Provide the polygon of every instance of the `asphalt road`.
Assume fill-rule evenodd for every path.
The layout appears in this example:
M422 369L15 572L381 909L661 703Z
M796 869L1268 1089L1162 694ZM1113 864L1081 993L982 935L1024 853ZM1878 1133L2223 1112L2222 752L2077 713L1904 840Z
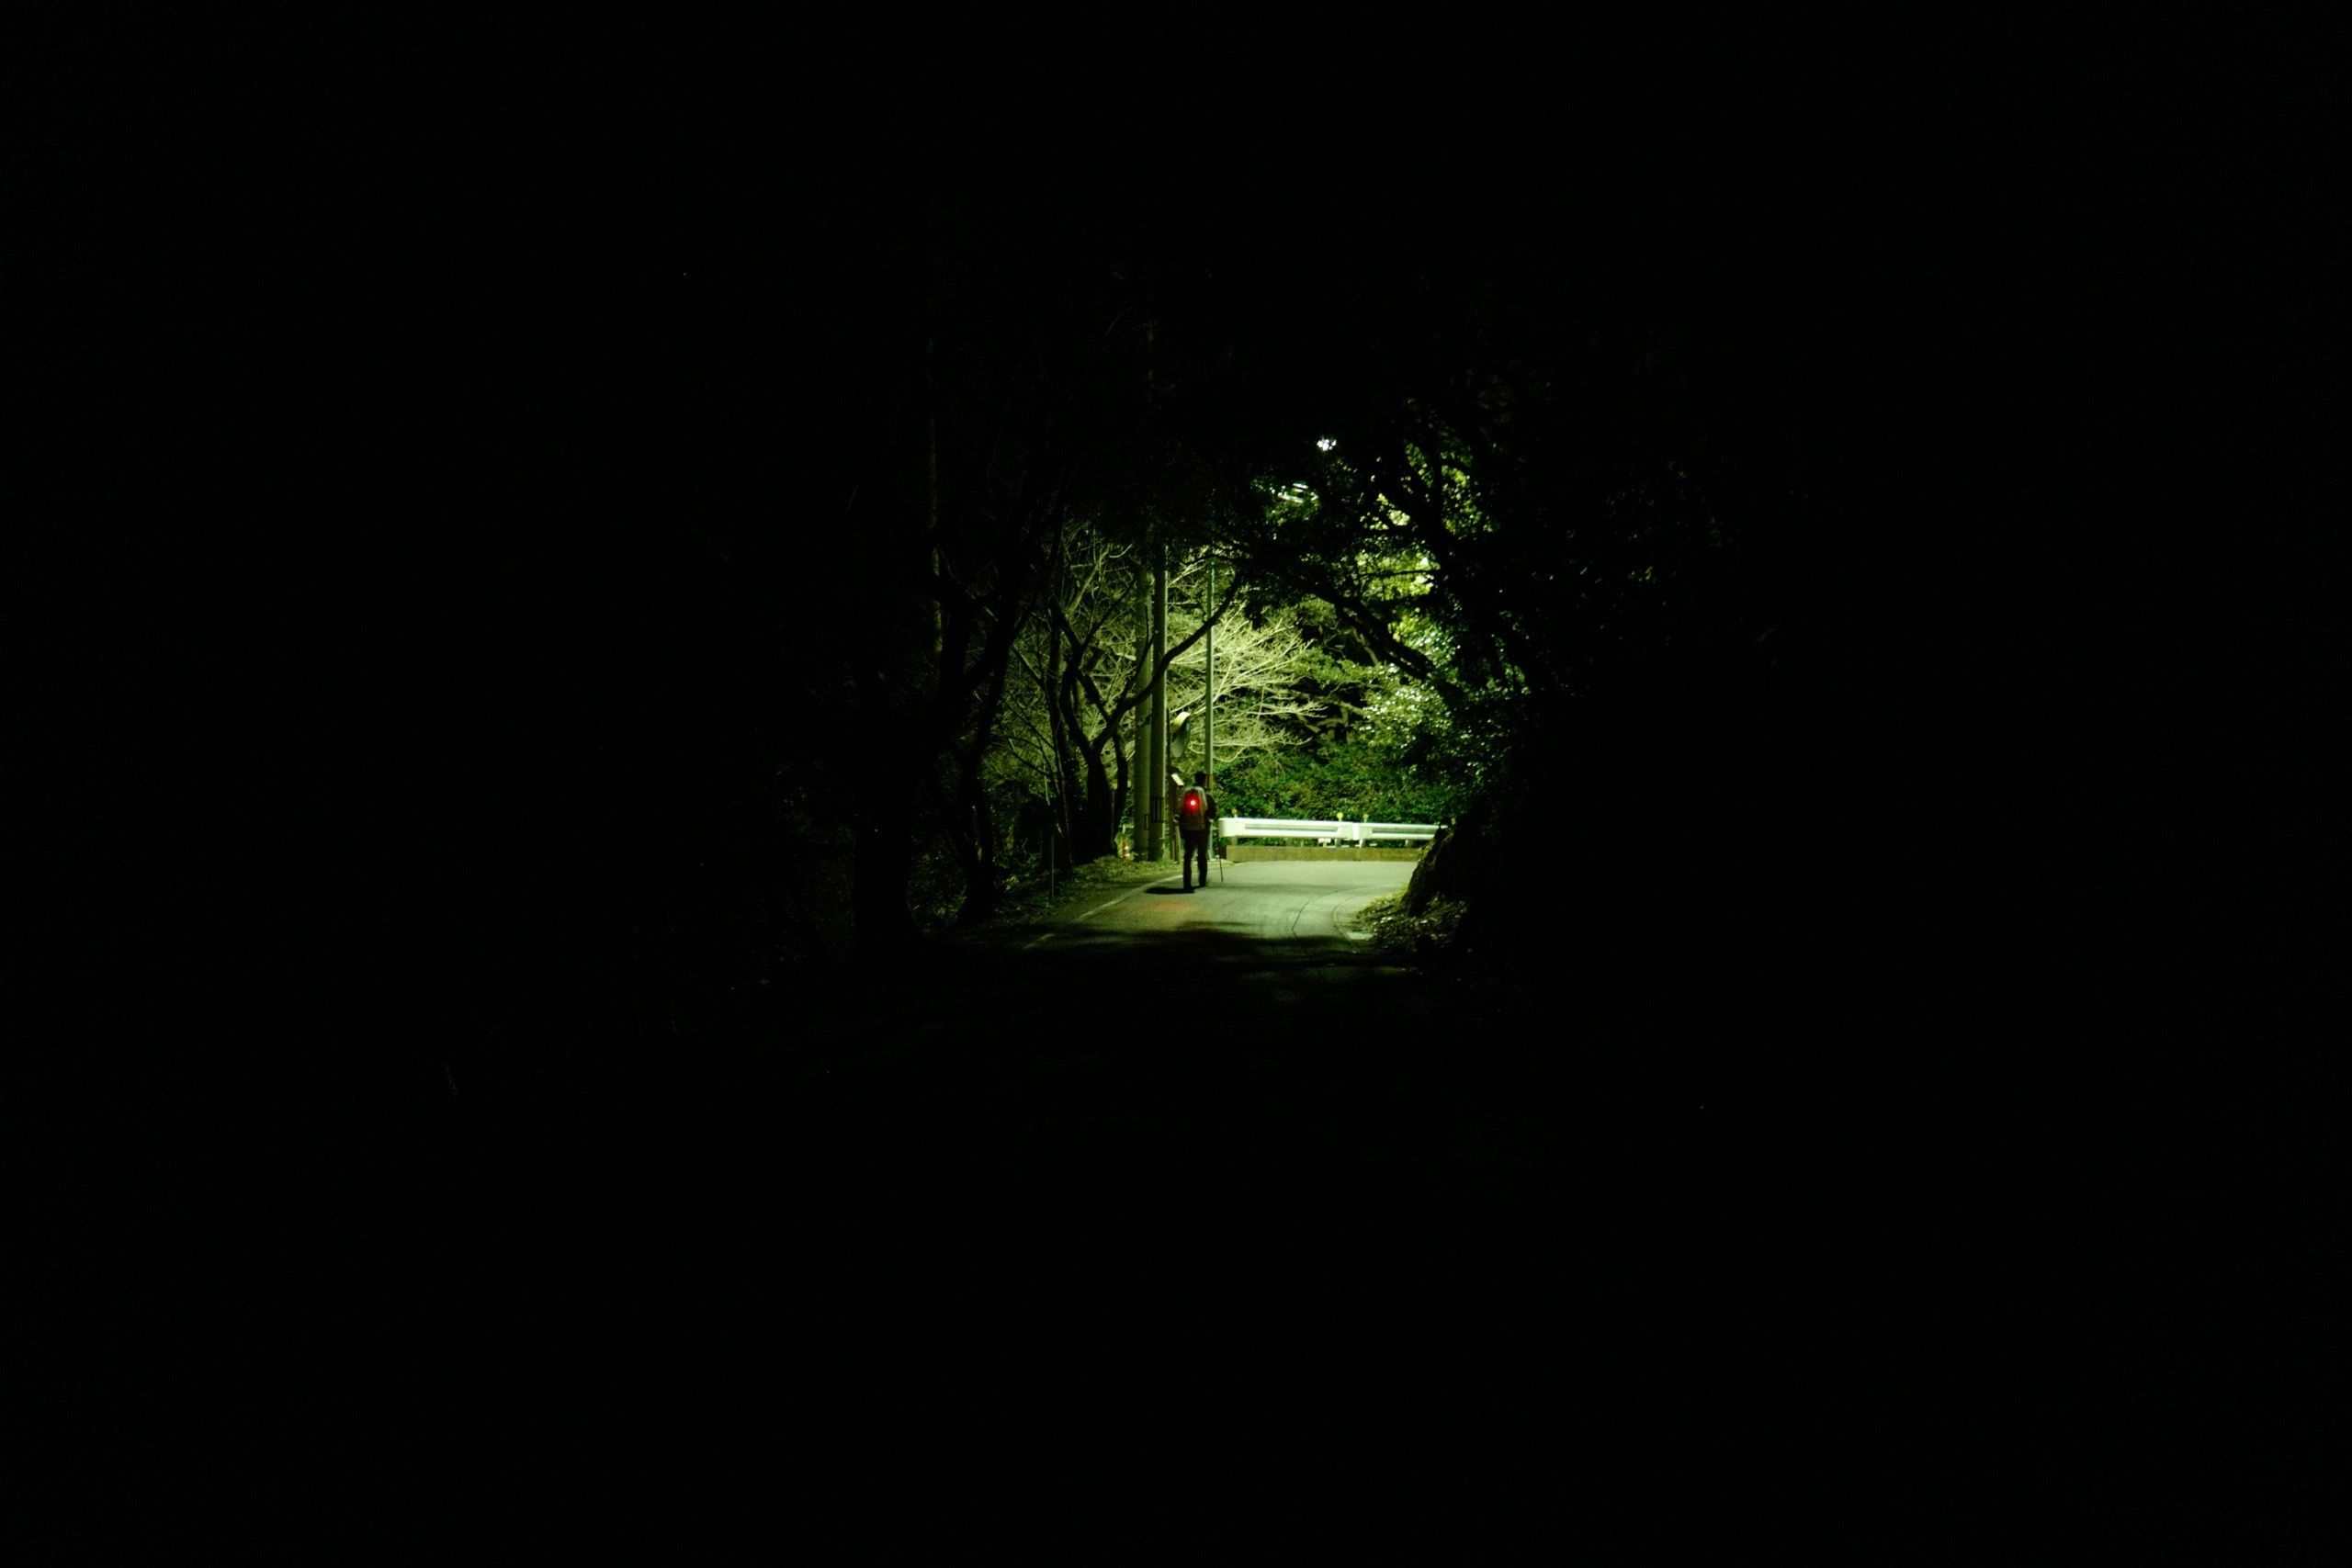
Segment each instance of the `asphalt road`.
M495 1214L466 1273L518 1280L530 1303L464 1365L470 1385L514 1360L537 1368L535 1421L555 1434L671 1430L662 1402L696 1390L695 1474L789 1475L818 1493L943 1471L1113 1498L1134 1519L1196 1507L1239 1518L1260 1488L1423 1486L1441 1477L1522 1489L1570 1461L1596 1483L1679 1429L1706 1378L1787 1363L1752 1354L1754 1313L1697 1327L1719 1302L1725 1213L1691 1201L1717 1178L1689 1115L1589 1077L1612 1052L1567 1017L1539 1032L1464 983L1424 974L1345 932L1348 917L1410 875L1404 863L1266 862L1233 866L1189 896L1169 879L1081 899L1048 925L951 942L905 967L800 999L773 1056L776 1074L674 1112L638 1097L585 1144L550 1204ZM1695 1441L1754 1442L1755 1433L1715 1420ZM592 1454L582 1473L612 1478L611 1461Z
M1563 961L1506 1002L1476 980L1421 972L1347 934L1347 917L1409 875L1403 863L1273 862L1241 864L1189 896L1166 880L1081 899L1051 924L947 943L904 965L797 997L754 1059L695 1086L644 1073L523 1145L503 1131L471 1154L505 1173L455 1192L409 1317L440 1326L413 1364L486 1467L530 1451L566 1486L621 1496L655 1469L762 1496L843 1497L966 1476L1038 1519L1070 1495L1109 1498L1130 1521L1188 1509L1243 1518L1257 1497L1325 1484L1364 1509L1439 1483L1547 1498L1562 1475L1612 1493L1689 1472L1735 1473L1776 1496L1813 1477L1813 1456L1784 1427L1836 1385L1871 1423L1941 1408L2000 1369L1952 1247L1894 1243L1948 1235L1948 1223L1888 1183L1885 1165L1838 1165L1813 1122L1765 1122L1690 1091L1687 1043L1586 1004L1617 979ZM1909 1472L1897 1446L1875 1472L1843 1459L1839 1473L1900 1502ZM1940 1303L1930 1333L1909 1328L1921 1303ZM1879 1371L1901 1334L1902 1382Z
M1349 942L1345 921L1370 903L1406 886L1413 868L1411 863L1294 860L1212 865L1209 883L1186 893L1180 874L1103 899L1024 945L1035 947L1052 940L1098 944L1132 938L1149 942L1211 932L1281 944Z
M1375 1530L1394 1502L1454 1488L1553 1514L1561 1484L1657 1504L1648 1520L1679 1518L1688 1475L1724 1477L1773 1500L1823 1482L1825 1451L1801 1436L1832 1414L1858 1437L1830 1464L1838 1497L1863 1492L1920 1521L1917 1434L1958 1429L1952 1412L2036 1393L2007 1349L2051 1305L1983 1266L1997 1241L1905 1190L1899 1162L1838 1162L1826 1121L1744 1120L1648 1063L1687 1056L1670 1033L1615 1033L1582 998L1609 983L1566 958L1541 979L1544 1012L1397 963L1344 931L1348 916L1408 876L1402 863L1278 862L1231 866L1205 891L1107 887L1047 925L950 943L900 968L789 998L779 1034L699 1081L678 1063L631 1059L608 1093L522 1122L481 1122L435 1168L458 1175L404 1246L356 1262L373 1322L311 1321L308 1367L388 1357L426 1436L408 1448L420 1496L487 1474L535 1520L588 1521L633 1508L672 1531L718 1515L654 1506L679 1495L742 1500L774 1529L837 1506L857 1524L922 1517L943 1479L995 1499L1029 1532L1083 1495L1134 1521L1188 1520L1221 1533L1273 1500L1322 1489ZM288 1426L310 1431L331 1387L282 1401ZM2050 1411L2021 1402L2005 1441Z

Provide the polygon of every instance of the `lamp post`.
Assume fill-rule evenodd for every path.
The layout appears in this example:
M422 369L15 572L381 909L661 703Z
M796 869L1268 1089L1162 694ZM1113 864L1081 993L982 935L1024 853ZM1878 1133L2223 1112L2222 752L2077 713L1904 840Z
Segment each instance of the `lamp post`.
M1204 767L1207 773L1212 793L1216 784L1215 754L1214 709L1216 694L1215 679L1215 625L1216 581L1214 556L1208 564L1206 605L1211 617L1205 630L1205 694L1204 702Z

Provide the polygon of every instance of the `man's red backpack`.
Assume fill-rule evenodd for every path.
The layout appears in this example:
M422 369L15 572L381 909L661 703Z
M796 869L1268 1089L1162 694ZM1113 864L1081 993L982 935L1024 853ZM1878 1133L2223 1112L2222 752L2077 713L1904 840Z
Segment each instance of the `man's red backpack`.
M1184 830L1196 831L1205 828L1206 800L1204 792L1195 786L1184 790L1179 803L1179 824Z

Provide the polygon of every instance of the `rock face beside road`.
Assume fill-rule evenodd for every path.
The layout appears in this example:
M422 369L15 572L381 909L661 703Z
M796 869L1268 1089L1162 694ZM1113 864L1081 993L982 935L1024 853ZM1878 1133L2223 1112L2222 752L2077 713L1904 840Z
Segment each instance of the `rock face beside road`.
M1431 902L1440 897L1459 900L1471 897L1479 885L1484 865L1487 834L1483 816L1476 811L1441 830L1417 864L1407 891L1404 910L1414 918L1426 913Z

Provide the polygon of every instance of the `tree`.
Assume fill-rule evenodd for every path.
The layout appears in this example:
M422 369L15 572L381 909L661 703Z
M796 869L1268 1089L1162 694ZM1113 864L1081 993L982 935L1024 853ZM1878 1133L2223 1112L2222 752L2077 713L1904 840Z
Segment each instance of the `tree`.
M1148 333L1134 281L1102 266L1096 247L1071 245L1045 212L984 191L920 200L922 187L883 212L899 246L851 254L860 270L838 274L811 300L809 327L840 401L815 428L827 457L821 541L798 565L800 582L821 585L798 637L794 683L811 697L818 723L841 739L826 764L839 778L854 840L854 914L861 951L886 955L915 933L907 892L919 858L934 851L955 866L965 919L983 919L1000 893L1002 874L989 770L1015 645L1039 603L1074 504L1113 488L1104 473L1145 412Z
M1148 580L1140 546L1120 544L1091 527L1079 526L1065 544L1072 570L1064 594L1035 617L1016 649L1024 679L1009 687L995 773L1001 784L1055 803L1053 828L1068 861L1081 862L1114 852L1117 825L1127 817L1132 793L1130 740L1149 690L1145 628L1134 610ZM1208 626L1216 623L1216 757L1208 757L1199 738L1182 761L1212 771L1254 750L1283 743L1326 708L1304 688L1313 652L1291 614L1276 609L1254 623L1228 613L1241 589L1205 548L1189 554L1170 567L1170 647L1164 669L1171 711L1200 715L1207 704Z
M1713 297L1668 268L1652 276L1577 275L1573 258L1531 243L1462 244L1394 252L1309 288L1278 272L1229 285L1223 313L1250 326L1212 408L1195 411L1252 449L1267 502L1228 543L1258 604L1319 600L1382 681L1387 719L1425 698L1442 716L1390 726L1398 756L1448 757L1456 774L1480 781L1499 842L1486 931L1532 932L1575 919L1596 946L1621 945L1654 919L1696 931L1662 889L1719 885L1733 865L1762 866L1755 846L1787 843L1773 823L1811 819L1796 780L1793 661L1823 660L1838 620L1821 567L1845 538L1856 495L1827 458L1836 406L1802 340L1755 325L1743 299ZM1545 884L1533 843L1569 847L1579 870L1575 900ZM1509 234L1469 185L1464 234ZM1323 790L1327 780L1290 776L1283 790Z
M1169 680L1174 706L1198 701L1208 626L1228 612L1241 592L1229 573L1213 603L1208 596L1211 558L1206 546L1193 548L1171 563L1170 645L1156 671L1147 656L1148 632L1141 609L1150 584L1149 544L1118 537L1093 523L1072 523L1065 531L1051 576L1053 585L1015 646L1023 679L1009 685L993 773L1000 783L1055 803L1054 829L1068 860L1079 863L1115 852L1119 824L1127 817L1136 782L1132 775L1133 727L1148 700L1156 671ZM1295 663L1298 641L1279 621L1240 632L1238 683L1229 689L1220 674L1220 703L1230 694L1241 729L1230 747L1220 734L1220 753L1262 743L1262 724L1292 700L1284 686L1285 656Z

